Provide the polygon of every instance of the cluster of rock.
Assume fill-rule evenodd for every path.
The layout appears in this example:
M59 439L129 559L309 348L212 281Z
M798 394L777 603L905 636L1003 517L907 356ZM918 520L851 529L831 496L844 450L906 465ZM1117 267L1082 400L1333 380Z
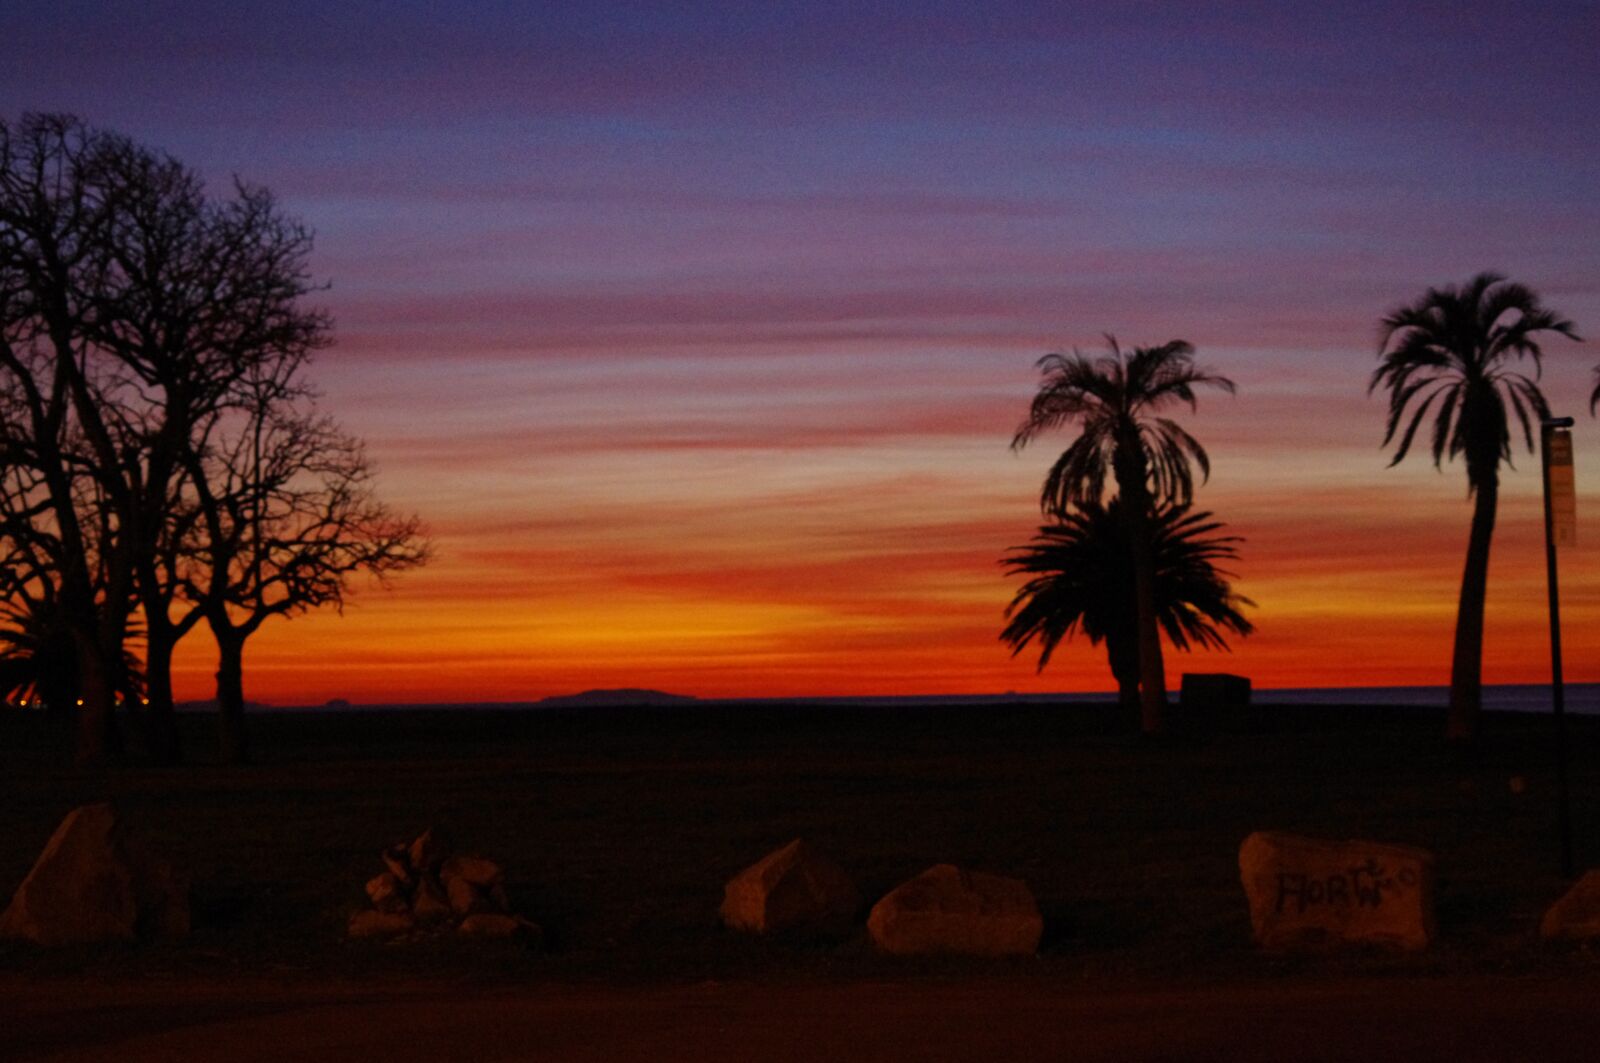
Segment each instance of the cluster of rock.
M1279 832L1256 832L1240 845L1239 864L1256 942L1266 951L1280 952L1362 944L1417 950L1426 948L1436 936L1434 855L1420 848L1361 840L1329 841ZM1042 920L1033 894L1021 880L937 864L892 890L871 906L865 925L877 950L894 955L945 953L996 957L1034 953L1042 933ZM861 908L860 894L846 872L803 840L795 840L762 858L726 883L721 914L729 928L756 933L800 932L837 936L851 929ZM1589 892L1563 902L1571 913L1567 924L1600 926L1600 874L1588 878Z
M897 955L945 953L987 956L1026 955L1036 951L1043 927L1038 907L1026 884L1019 880L965 870L939 863L890 891L873 906L867 918L868 933L878 950ZM726 926L754 933L801 932L835 936L846 932L854 923L861 907L860 894L846 871L800 838L763 857L726 883L721 913Z
M1264 950L1276 952L1364 944L1420 951L1434 941L1435 856L1422 848L1362 840L1331 841L1266 830L1249 835L1239 849L1239 866L1255 940ZM0 918L0 936L51 946L189 933L188 879L155 855L108 803L78 807L63 820ZM878 950L895 955L943 953L999 957L1032 954L1044 929L1035 898L1022 880L937 864L888 892L870 908L865 929ZM410 842L383 851L384 870L365 885L371 906L352 915L347 930L352 938L391 938L449 931L475 937L540 939L540 927L511 911L502 866L480 856L452 853L430 829ZM720 914L730 928L760 934L791 933L843 936L858 925L862 895L843 868L799 838L762 858L727 882ZM1590 871L1547 911L1539 929L1545 939L1600 939L1600 870Z
M102 803L75 808L60 824L0 918L0 937L24 939L46 947L147 937L184 937L190 930L189 880L151 850L109 803Z
M395 938L420 932L450 930L473 937L539 939L540 927L512 911L506 891L504 870L497 862L478 856L452 853L431 828L409 843L393 845L381 854L385 870L367 882L365 890L372 907L353 913L346 929L351 938Z

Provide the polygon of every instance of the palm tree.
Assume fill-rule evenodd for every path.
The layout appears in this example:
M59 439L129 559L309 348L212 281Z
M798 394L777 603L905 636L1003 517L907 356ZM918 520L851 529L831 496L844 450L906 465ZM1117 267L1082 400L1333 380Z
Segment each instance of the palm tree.
M1577 340L1574 324L1544 306L1533 290L1486 271L1460 287L1430 288L1422 297L1389 313L1381 322L1378 366L1369 383L1368 394L1383 386L1390 395L1384 446L1397 440L1391 467L1404 460L1423 421L1432 410L1431 448L1436 468L1447 458L1464 457L1474 509L1460 593L1452 661L1448 737L1460 743L1475 738L1481 706L1481 664L1487 572L1496 513L1500 464L1511 465L1511 414L1515 415L1525 445L1533 451L1535 422L1549 416L1548 406L1537 384L1543 355L1537 334L1550 331ZM1515 367L1523 358L1532 364L1532 377Z
M1076 423L1080 432L1048 472L1041 494L1041 509L1048 514L1064 517L1070 505L1088 506L1102 502L1109 476L1123 502L1120 511L1132 556L1142 729L1151 734L1160 732L1166 701L1165 678L1155 602L1154 563L1149 525L1151 512L1158 506L1190 503L1194 489L1190 459L1208 476L1210 462L1202 446L1171 419L1157 413L1178 402L1196 407L1195 388L1208 385L1233 393L1233 382L1196 366L1193 347L1182 339L1125 353L1108 334L1108 353L1092 359L1080 353L1047 355L1037 363L1043 377L1027 417L1012 438L1012 449L1020 449L1043 431Z
M23 614L16 626L0 628L0 701L43 705L57 715L68 713L78 692L76 651L69 630L40 619L37 614Z
M1093 504L1065 513L1057 524L1042 526L1030 546L1015 548L1003 562L1009 573L1032 576L1018 591L1005 612L1009 622L999 637L1011 646L1014 657L1036 638L1040 648L1039 670L1043 670L1059 643L1080 631L1095 645L1104 642L1123 708L1136 716L1140 708L1136 618L1132 607L1134 579L1131 551L1117 498L1107 505ZM1255 603L1233 592L1227 573L1216 562L1236 560L1238 537L1212 534L1224 528L1209 512L1191 512L1187 506L1167 506L1154 513L1152 523L1157 618L1169 641L1178 649L1228 649L1224 630L1247 637L1255 628L1239 609Z
M44 706L56 715L69 715L82 693L77 645L56 600L20 601L0 605L0 702L16 700ZM132 705L143 695L143 677L139 660L130 650L125 650L114 678L114 693Z

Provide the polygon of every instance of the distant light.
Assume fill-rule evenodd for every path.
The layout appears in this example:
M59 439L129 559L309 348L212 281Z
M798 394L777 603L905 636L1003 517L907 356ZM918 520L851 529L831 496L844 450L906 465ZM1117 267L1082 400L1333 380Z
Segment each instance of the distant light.
M84 700L82 698L78 698L76 704L81 707L84 703Z
M147 698L142 698L141 703L146 706L150 704L149 699Z

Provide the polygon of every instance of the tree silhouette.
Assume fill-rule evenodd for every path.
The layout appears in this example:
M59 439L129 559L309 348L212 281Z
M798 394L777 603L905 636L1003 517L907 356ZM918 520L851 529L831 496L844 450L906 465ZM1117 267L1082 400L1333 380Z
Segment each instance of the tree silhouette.
M0 121L0 392L5 394L0 443L6 463L24 464L36 474L23 518L34 526L18 537L52 541L60 611L73 635L82 691L77 757L85 765L106 759L115 684L133 610L145 609L152 688L152 746L160 760L176 756L169 676L170 649L182 631L168 620L169 588L156 579L155 557L181 495L182 457L202 420L233 402L243 376L264 364L297 363L326 340L326 318L297 304L310 289L305 266L310 236L280 215L265 191L237 184L230 199L210 200L197 176L173 159L65 116L31 115L14 125Z
M342 611L354 576L365 574L384 580L391 574L425 563L431 551L416 518L396 515L376 499L372 489L372 469L361 444L315 410L307 396L278 380L261 377L252 403L223 417L207 433L207 446L188 455L188 474L197 498L196 541L186 571L183 594L201 610L218 646L217 691L220 751L225 762L241 762L249 756L244 722L243 655L244 644L269 618L294 616L329 603Z
M111 743L114 661L120 656L132 600L132 575L120 522L104 519L110 478L95 476L90 435L105 443L101 398L108 385L99 362L87 359L82 340L102 273L101 260L115 206L96 185L92 170L99 142L71 120L35 117L14 128L0 121L0 393L5 396L4 441L6 472L28 469L27 493L12 510L8 539L34 545L50 540L59 615L67 623L73 642L84 706L77 714L77 758L87 766L104 761Z
M1436 468L1447 458L1463 457L1474 507L1459 600L1452 661L1447 735L1451 741L1469 741L1476 737L1481 709L1481 666L1487 573L1496 515L1500 465L1511 462L1513 413L1529 452L1533 451L1535 423L1550 414L1537 382L1542 360L1539 333L1552 332L1578 340L1574 325L1543 305L1534 290L1485 271L1458 287L1430 288L1423 296L1390 312L1381 322L1378 366L1369 383L1369 394L1381 387L1389 393L1384 445L1395 444L1391 468L1406 457L1417 433L1432 411L1431 450ZM1532 377L1515 367L1522 358L1532 364Z
M237 182L230 199L208 200L197 177L174 161L124 142L104 154L125 201L110 248L121 281L90 323L89 340L108 353L148 399L119 398L114 436L138 458L122 476L132 512L128 517L136 590L144 618L151 746L158 762L177 759L170 663L176 644L199 620L193 608L173 614L179 585L171 568L196 518L193 494L183 482L186 453L205 444L204 433L219 417L249 402L259 379L292 380L315 349L329 342L327 316L299 304L313 289L307 264L312 239L302 225L282 215L268 191Z
M1090 503L1064 513L1057 524L1041 526L1030 546L1015 548L1003 562L1009 573L1029 576L1006 610L1008 623L1000 636L1016 655L1036 640L1040 648L1039 669L1044 669L1058 645L1080 631L1095 645L1104 643L1122 706L1136 719L1140 707L1137 620L1133 606L1133 556L1118 498L1108 504ZM1217 564L1237 559L1237 536L1215 534L1224 527L1207 512L1193 512L1185 505L1161 507L1151 518L1157 618L1169 641L1178 649L1228 649L1225 631L1247 637L1255 628L1240 610L1255 603L1233 592L1229 573Z
M1041 492L1041 511L1063 518L1072 504L1084 507L1102 503L1109 482L1115 483L1125 533L1132 555L1142 729L1148 734L1160 733L1166 701L1165 677L1156 604L1151 518L1156 507L1191 502L1193 491L1192 461L1208 477L1210 461L1203 447L1174 421L1159 412L1179 402L1196 406L1195 389L1206 386L1234 392L1232 381L1196 366L1191 345L1180 340L1126 352L1108 335L1108 353L1092 359L1080 353L1047 355L1037 363L1043 378L1028 415L1013 437L1012 448L1019 449L1046 430L1077 423L1079 433L1050 469Z

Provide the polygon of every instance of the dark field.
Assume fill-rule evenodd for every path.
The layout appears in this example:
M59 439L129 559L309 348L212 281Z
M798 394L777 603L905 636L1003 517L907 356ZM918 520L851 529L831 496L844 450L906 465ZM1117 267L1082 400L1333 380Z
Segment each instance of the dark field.
M997 975L1126 985L1402 973L1453 975L1600 973L1589 950L1538 942L1538 915L1564 888L1557 869L1552 732L1548 717L1491 716L1481 750L1467 756L1445 748L1438 714L1396 710L1261 707L1255 728L1197 743L1152 744L1101 729L1095 710L1076 707L805 708L765 705L663 709L264 714L254 719L257 764L238 770L209 764L210 720L186 719L197 763L176 769L122 768L103 778L80 777L50 763L35 717L0 715L0 891L7 899L62 816L74 805L110 796L194 880L195 932L186 942L48 952L0 942L0 976L178 977L612 983ZM1040 956L1026 961L897 961L873 955L863 928L844 942L754 940L721 929L716 916L725 879L796 835L815 841L854 875L868 901L940 860L1026 879L1047 919ZM1235 861L1240 840L1260 827L1419 844L1438 854L1440 945L1425 955L1356 954L1281 960L1255 954ZM385 846L432 825L507 866L514 905L546 928L546 948L442 939L393 944L345 941L342 930ZM1600 862L1600 728L1574 719L1570 736L1578 865Z

